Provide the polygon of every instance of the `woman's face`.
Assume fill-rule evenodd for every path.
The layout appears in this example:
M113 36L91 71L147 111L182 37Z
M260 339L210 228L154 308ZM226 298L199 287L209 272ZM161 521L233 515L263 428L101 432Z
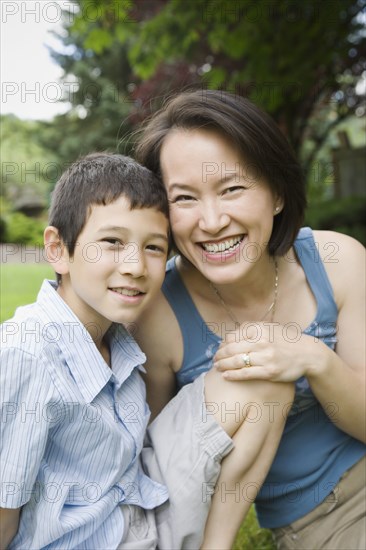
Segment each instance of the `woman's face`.
M175 129L168 134L163 143L160 159L163 178L169 197L172 230L176 245L182 254L207 278L217 284L229 283L242 276L262 259L268 257L267 246L272 231L275 206L282 206L263 179L253 163L246 163L232 145L217 132L208 130L198 130Z

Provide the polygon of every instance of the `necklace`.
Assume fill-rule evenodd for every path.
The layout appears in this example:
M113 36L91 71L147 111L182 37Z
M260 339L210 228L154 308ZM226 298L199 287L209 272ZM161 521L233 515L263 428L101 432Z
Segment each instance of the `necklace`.
M269 313L271 313L271 317L270 322L273 323L277 303L278 289L279 278L278 273L278 264L275 258L274 263L275 271L274 294L274 298L268 309L267 309L265 313L259 321L260 323L264 320ZM214 284L210 281L210 285L215 294L223 307L228 314L232 321L236 324L240 325L239 321L230 309L222 297L219 291Z

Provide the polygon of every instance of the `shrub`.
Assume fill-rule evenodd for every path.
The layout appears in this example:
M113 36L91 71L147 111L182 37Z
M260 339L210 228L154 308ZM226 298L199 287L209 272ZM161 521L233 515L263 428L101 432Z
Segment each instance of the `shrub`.
M305 223L314 229L338 231L338 232L347 234L355 238L366 245L366 197L348 197L340 199L333 199L326 201L322 201L316 204L311 204L306 212Z
M44 222L42 221L31 218L21 213L17 212L8 216L6 222L5 242L25 244L35 244L41 246L43 245L43 240Z
M0 217L0 242L5 242L6 236L6 222L4 218Z

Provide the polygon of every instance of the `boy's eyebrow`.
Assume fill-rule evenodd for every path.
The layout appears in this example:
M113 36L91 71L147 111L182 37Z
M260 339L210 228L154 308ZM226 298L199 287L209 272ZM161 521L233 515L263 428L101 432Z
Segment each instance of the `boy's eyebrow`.
M127 227L119 226L102 226L98 231L98 233L109 231L114 231L119 232L123 231L128 232L131 230ZM169 242L168 236L166 234L162 233L155 232L153 233L149 233L146 235L150 238L159 238L167 242Z
M158 233L151 233L147 235L152 238L159 238L167 242L169 242L169 240L166 234Z

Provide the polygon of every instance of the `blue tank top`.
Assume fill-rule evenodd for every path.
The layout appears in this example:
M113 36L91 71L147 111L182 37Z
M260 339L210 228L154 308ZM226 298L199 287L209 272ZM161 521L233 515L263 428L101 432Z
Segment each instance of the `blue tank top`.
M295 401L288 417L282 438L275 458L268 475L256 499L256 510L261 527L274 528L289 524L312 510L328 495L343 473L358 461L366 452L365 445L337 428L325 413L312 392L306 378L302 377L296 382ZM212 359L221 341L220 335L226 324L219 325L212 323L206 324L200 315L175 266L175 257L168 261L166 276L162 290L178 321L183 338L184 350L182 367L177 374L178 387L184 386L212 367ZM294 244L296 252L317 303L317 312L314 320L303 332L321 340L333 350L336 342L336 325L338 313L330 283L318 251L310 228L302 228ZM329 403L328 414L336 414L337 404Z

